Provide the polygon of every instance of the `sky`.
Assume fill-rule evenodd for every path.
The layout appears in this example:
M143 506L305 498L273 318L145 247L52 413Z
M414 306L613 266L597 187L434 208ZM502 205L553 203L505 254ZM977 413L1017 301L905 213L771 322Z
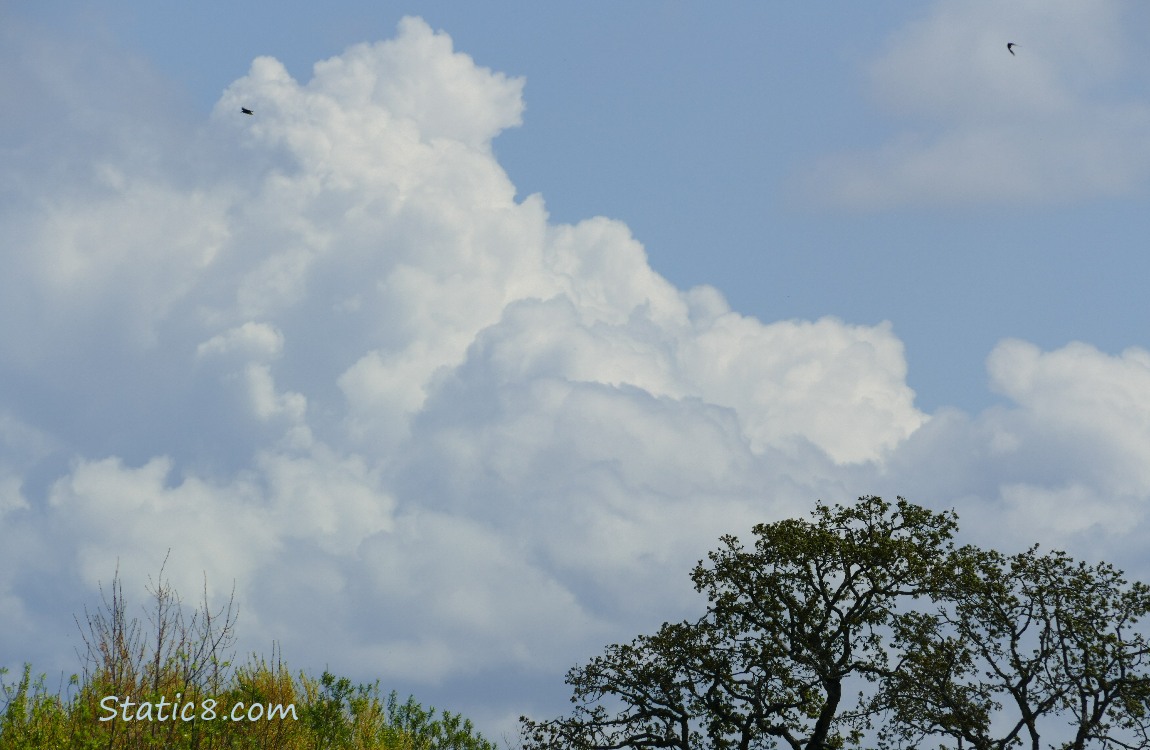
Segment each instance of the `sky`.
M1010 552L1040 542L1150 578L1145 545L1150 484L1150 346L1145 299L1150 173L1150 54L1140 40L1150 9L1136 2L878 2L834 7L733 2L714 9L681 2L575 3L169 3L0 0L0 595L0 664L73 672L78 635L72 615L94 606L116 570L139 600L160 566L189 601L207 582L213 603L235 588L242 650L267 653L275 641L291 666L374 681L470 716L492 737L513 733L517 715L550 716L566 710L565 670L616 643L701 609L687 574L722 535L872 493L959 512L963 538Z

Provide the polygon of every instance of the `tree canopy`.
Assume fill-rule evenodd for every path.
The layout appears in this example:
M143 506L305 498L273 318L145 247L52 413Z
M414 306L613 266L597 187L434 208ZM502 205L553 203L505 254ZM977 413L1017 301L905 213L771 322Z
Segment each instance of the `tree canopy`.
M1013 556L954 543L958 515L926 509L899 498L894 506L873 495L848 506L817 504L811 520L793 519L755 526L751 549L729 535L690 574L697 591L707 596L707 613L697 620L663 624L657 633L607 647L603 654L567 673L575 709L570 715L544 721L521 718L525 750L756 750L774 748L813 750L866 746L889 748L1144 748L1150 746L1150 646L1137 625L1150 609L1150 587L1126 581L1112 565L1078 563L1062 552L1040 553L1037 546Z

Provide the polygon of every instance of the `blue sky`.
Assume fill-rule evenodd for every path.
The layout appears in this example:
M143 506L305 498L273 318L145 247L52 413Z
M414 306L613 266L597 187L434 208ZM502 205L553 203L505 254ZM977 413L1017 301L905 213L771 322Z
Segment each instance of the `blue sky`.
M355 670L465 711L498 732L520 713L563 708L562 672L607 644L692 609L687 570L722 533L872 492L958 509L972 538L1007 547L1039 540L1150 572L1142 547L1150 483L1150 360L1145 296L1150 172L1150 55L1135 32L1150 24L1150 8L1133 2L955 2L769 6L733 2L716 9L675 2L579 3L89 3L1 3L0 149L0 559L0 651L54 664L72 655L72 618L119 561L129 581L146 581L170 546L183 585L237 579L249 645L282 641L290 664ZM338 649L315 646L319 633L338 633Z

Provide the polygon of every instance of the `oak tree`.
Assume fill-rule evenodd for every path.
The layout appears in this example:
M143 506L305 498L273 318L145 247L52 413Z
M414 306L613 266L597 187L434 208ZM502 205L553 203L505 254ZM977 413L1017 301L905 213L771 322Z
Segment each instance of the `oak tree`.
M1121 572L1105 562L1090 566L1059 551L1039 554L1038 547L1010 556L966 546L957 553L952 574L942 579L933 609L900 617L893 645L900 658L871 705L885 705L891 713L881 733L886 747L921 747L926 737L948 738L975 750L1004 750L1013 746L1061 748L1150 748L1150 643L1137 624L1150 610L1150 586L1125 581Z
M818 504L810 520L794 519L755 526L753 548L728 535L691 574L696 589L707 596L707 613L697 620L664 624L657 633L615 646L567 674L575 709L570 715L542 722L521 718L524 750L824 750L852 747L1006 750L1013 747L1126 750L1150 748L1150 641L1139 625L1150 611L1150 586L1128 582L1112 565L1077 562L1062 552L1040 553L1037 546L1013 556L952 543L958 520L953 512L936 513L899 498L894 506L877 497L865 497L849 507Z
M895 507L877 497L865 497L849 507L817 505L812 520L793 519L754 526L755 545L748 550L733 536L723 536L721 547L698 564L692 575L696 590L708 596L708 613L699 620L664 625L655 636L641 636L629 644L609 646L603 655L568 673L576 709L571 716L543 722L522 719L525 743L530 750L561 747L594 750L665 748L723 750L780 747L811 750L842 747L861 738L873 710L861 699L848 699L845 693L851 683L881 679L889 670L890 657L883 641L903 601L929 595L953 549L954 513L936 513L899 498Z

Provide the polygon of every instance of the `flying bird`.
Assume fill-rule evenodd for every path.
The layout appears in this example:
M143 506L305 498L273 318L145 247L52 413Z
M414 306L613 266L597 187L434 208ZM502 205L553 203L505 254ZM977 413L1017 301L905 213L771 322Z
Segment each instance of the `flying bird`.
M245 107L241 107L241 111L243 114L250 115L254 115L253 111Z
M1007 48L1011 55L1014 56L1015 54L1013 48L1017 45L1014 43L1007 43Z

